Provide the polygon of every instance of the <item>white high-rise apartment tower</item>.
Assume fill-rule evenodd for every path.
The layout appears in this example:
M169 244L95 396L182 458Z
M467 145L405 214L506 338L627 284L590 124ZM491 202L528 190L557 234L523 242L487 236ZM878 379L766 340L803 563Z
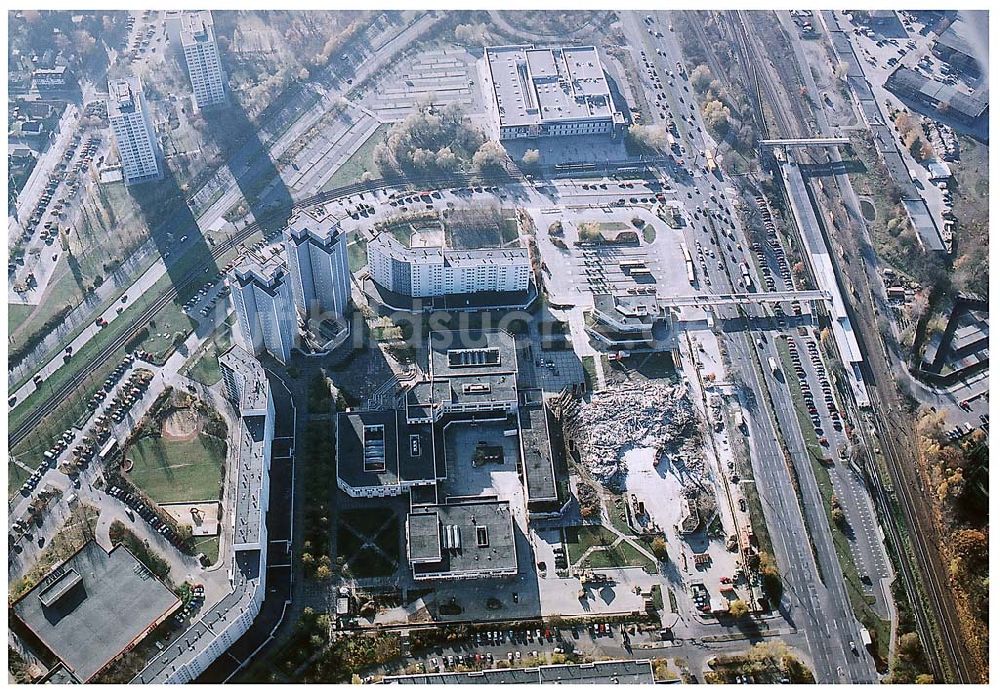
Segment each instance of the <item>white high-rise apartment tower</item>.
M109 82L108 116L121 162L124 180L127 185L159 179L160 173L157 156L158 147L148 107L142 92L140 81L136 76Z
M214 32L213 20L210 11L184 12L181 21L180 40L194 94L197 107L201 109L223 102L225 98L224 78Z
M232 298L244 347L258 356L265 351L284 364L288 362L297 332L294 303L287 272L279 257L275 256L265 260L251 255L231 272Z
M308 211L302 211L289 222L285 243L296 306L305 318L335 319L343 317L349 305L351 277L348 262L347 235L331 216L319 218Z

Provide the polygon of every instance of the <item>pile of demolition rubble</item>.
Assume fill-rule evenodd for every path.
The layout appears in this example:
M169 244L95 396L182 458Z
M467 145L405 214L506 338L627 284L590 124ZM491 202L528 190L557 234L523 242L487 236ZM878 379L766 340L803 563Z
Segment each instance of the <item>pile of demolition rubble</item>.
M650 382L626 382L595 394L589 403L578 402L563 413L566 436L572 440L584 466L597 481L614 490L621 490L627 468L623 458L626 452L637 447L654 447L662 455L670 455L673 462L682 461L687 468L697 468L701 462L701 440L698 418L686 386Z

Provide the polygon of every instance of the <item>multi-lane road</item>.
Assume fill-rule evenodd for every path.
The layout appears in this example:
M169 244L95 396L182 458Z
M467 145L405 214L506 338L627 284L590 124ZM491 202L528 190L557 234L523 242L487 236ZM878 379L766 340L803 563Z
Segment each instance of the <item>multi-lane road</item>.
M726 335L736 373L754 390L758 407L752 414L755 477L786 584L785 609L796 626L807 634L818 680L826 682L871 682L877 679L873 663L863 649L859 626L849 602L826 513L787 385L760 369L770 354L758 355L759 349L745 331ZM714 232L696 231L696 238L707 247L716 249L725 261L725 270L709 269L713 288L732 288L731 279L743 275L737 267L750 253L749 242L727 200L730 196L722 196L719 203L712 201L714 176L695 172L695 195L689 205L708 210L721 210L734 221L740 252L735 262ZM626 15L624 24L632 46L644 51L664 83L670 78L679 84L683 79L672 75L681 54L668 28L669 18L666 12L654 13L654 25L645 24L634 14ZM666 97L682 140L692 154L715 148L697 111L690 108L690 99L680 102L681 95L692 95L691 90L669 89ZM775 444L783 440L788 444L788 453L802 491L802 508L786 493L795 490L785 456ZM777 417L766 415L772 403ZM726 318L729 311L720 310L721 317ZM676 118L683 113L688 119Z

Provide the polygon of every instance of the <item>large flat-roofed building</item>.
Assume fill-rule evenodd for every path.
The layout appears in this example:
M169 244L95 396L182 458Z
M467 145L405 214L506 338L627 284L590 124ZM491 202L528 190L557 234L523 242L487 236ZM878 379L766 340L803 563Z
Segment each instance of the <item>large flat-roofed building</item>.
M72 556L49 573L36 585L13 604L14 628L21 631L27 630L55 655L74 679L83 682L89 681L118 656L129 650L181 606L181 600L125 547L117 546L108 552L92 539Z
M428 405L432 418L436 420L445 414L499 411L514 412L517 406L516 378L517 374L517 358L513 337L506 332L469 330L460 334L453 332L432 332L429 336L427 367L430 401ZM426 386L419 394L428 394Z
M379 497L400 495L415 486L436 484L437 478L437 446L432 425L424 423L408 423L401 412L396 410L339 412L336 426L337 468L338 486L349 495L357 497Z
M304 317L323 316L329 318L342 318L346 313L350 300L351 275L348 263L347 235L333 217L316 215L310 211L302 211L292 218L286 231L285 242L296 307Z
M596 46L535 49L531 44L485 48L485 57L493 108L495 112L496 134L500 140L553 136L616 134L623 130L625 123L623 114L616 110Z
M517 560L513 518L509 502L494 499L432 505L413 506L407 518L406 528L407 554L415 580L435 580L503 577L517 573Z
M228 513L225 524L231 528L232 542L227 553L232 554L229 592L199 615L167 646L154 656L132 682L137 683L185 683L195 679L247 632L259 612L265 596L268 542L267 517L270 477L271 449L274 433L275 411L267 375L259 361L239 345L235 345L219 358L227 398L239 412L239 420L231 432L228 465L232 469L236 490L232 498L233 508Z
M524 485L529 513L538 514L551 514L557 512L559 500L546 410L540 399L540 392L537 399L531 399L531 395L525 394L524 403L518 409L518 422Z
M435 673L387 676L383 679L384 683L431 685L494 684L498 685L527 684L653 684L655 680L651 661L647 659L633 660L607 661L584 664L545 665L540 667L495 669L452 673Z
M448 249L441 247L406 247L388 232L382 232L368 243L369 270L373 280L384 289L405 296L416 298L426 298L460 294L525 292L530 287L531 267L528 250L522 247L463 250Z
M230 283L232 290L232 299L236 312L240 334L246 348L258 356L265 351L284 364L288 362L296 335L296 317L290 280L284 264L276 254L265 259L251 254L231 272Z
M197 108L202 109L225 102L225 91L224 78L218 49L214 33L214 27L211 12L206 10L183 13L181 20L181 27L179 38L190 78Z
M161 176L158 161L158 148L151 116L143 94L140 81L136 76L109 81L109 97L107 103L108 117L121 163L124 182L128 185L156 180Z
M932 51L934 55L950 64L953 68L967 72L975 76L980 74L981 68L965 35L967 31L964 22L959 20L954 22L946 29L937 36L932 45Z
M989 97L987 88L982 88L971 94L960 90L956 86L948 84L926 76L908 67L900 66L890 74L885 83L886 88L901 97L911 99L943 112L949 116L970 124L985 116L988 109Z

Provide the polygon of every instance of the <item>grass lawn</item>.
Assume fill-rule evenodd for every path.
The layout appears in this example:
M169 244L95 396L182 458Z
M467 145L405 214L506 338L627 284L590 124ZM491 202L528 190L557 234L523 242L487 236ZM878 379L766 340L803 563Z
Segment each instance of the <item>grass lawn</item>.
M642 567L648 572L652 573L656 572L656 565L644 555L633 545L626 540L613 548L593 552L584 560L584 565L591 568L607 568Z
M652 225L646 224L642 229L642 236L645 243L650 244L654 243L656 238L656 230Z
M205 554L209 561L209 565L213 564L218 560L219 554L219 535L212 535L210 536L203 536L195 538L195 554Z
M352 273L356 273L368 263L367 246L366 242L357 232L348 244L349 267Z
M505 208L500 211L503 217L500 230L501 243L505 245L512 242L518 238L519 231L517 218L516 209Z
M25 470L10 460L8 462L8 498L14 495L21 486L30 476L30 472Z
M633 229L632 226L626 223L614 221L605 221L597 223L599 229L604 232L615 233L625 232Z
M13 335L14 331L24 322L36 306L30 305L8 303L8 334Z
M224 324L223 323L203 346L201 351L180 370L192 379L205 385L213 385L222 379L218 358L232 346L232 323L235 319L235 315L231 315Z
M628 525L626 508L627 504L623 495L613 495L605 500L605 507L609 514L612 524L616 529L624 534L629 535L633 534Z
M379 168L375 165L373 155L375 147L384 140L386 134L390 128L390 124L381 124L363 144L337 170L322 188L323 192L339 187L360 182L362 175L367 171L377 179L380 175Z
M195 321L183 311L182 307L175 303L171 303L150 323L148 337L140 344L140 348L153 354L155 361L165 361L174 350L174 334L179 331L183 333L186 338L196 325Z
M572 526L564 529L566 541L568 559L571 565L577 563L590 548L598 545L611 544L615 539L615 534L599 525L592 526Z
M138 441L128 452L126 457L133 460L133 466L126 476L157 503L217 500L219 492L221 467L225 460L225 445L216 439L199 434L195 439L187 441L172 441L161 438L146 437Z
M12 334L10 348L17 348L23 340L42 327L47 320L67 304L78 305L82 297L82 292L72 274L68 269L64 254L59 262L48 287L43 297L43 307L29 321L27 317L34 308L30 306L8 304L9 310L16 307L28 309L16 327L18 330L16 334ZM10 318L8 324L10 329L15 329Z

